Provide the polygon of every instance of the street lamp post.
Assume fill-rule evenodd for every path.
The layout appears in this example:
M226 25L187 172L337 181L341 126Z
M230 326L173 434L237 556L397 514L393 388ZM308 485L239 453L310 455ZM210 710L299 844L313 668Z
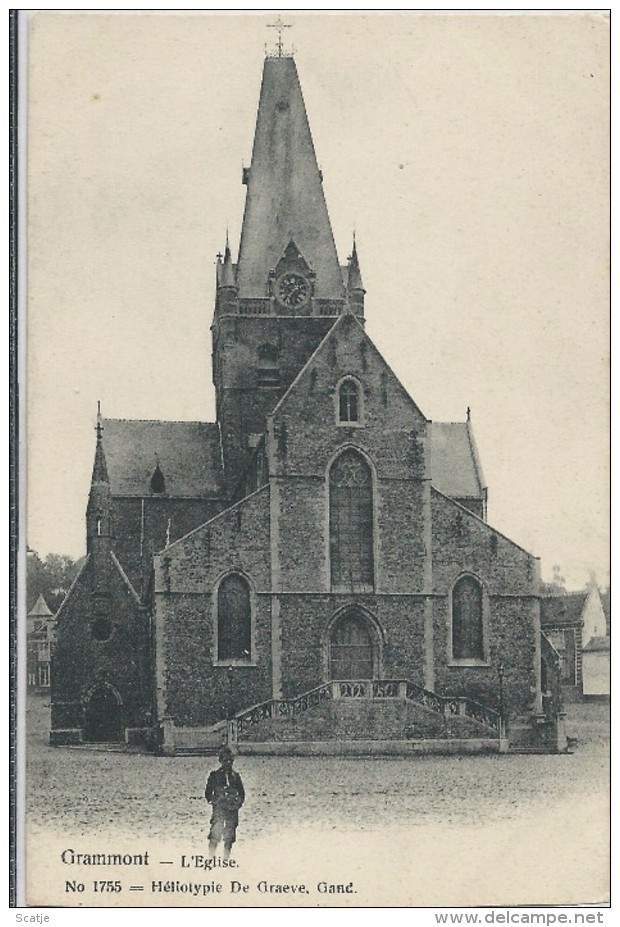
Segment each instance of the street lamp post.
M505 736L505 717L504 694L504 666L503 661L500 660L498 667L499 693L499 735L501 741Z
M233 692L234 673L232 665L229 665L227 672L228 686L227 724L227 742L229 746L234 739L233 724L234 713Z

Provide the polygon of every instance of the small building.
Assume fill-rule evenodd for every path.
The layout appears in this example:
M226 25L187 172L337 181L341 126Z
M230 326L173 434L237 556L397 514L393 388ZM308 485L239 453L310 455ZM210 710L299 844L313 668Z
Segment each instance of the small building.
M592 638L583 649L582 658L583 690L583 698L609 698L610 694L610 636Z
M607 630L606 618L598 588L592 584L587 590L545 597L541 602L541 628L559 655L562 688L564 696L571 701L577 701L589 696L609 694L610 639Z
M55 618L41 593L32 609L27 616L27 686L29 690L50 690L50 681L51 653L53 644L55 628Z

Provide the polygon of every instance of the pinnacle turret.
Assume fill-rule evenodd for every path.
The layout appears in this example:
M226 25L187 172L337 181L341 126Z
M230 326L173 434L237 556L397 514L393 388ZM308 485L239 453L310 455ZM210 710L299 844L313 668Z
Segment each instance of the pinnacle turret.
M365 291L362 280L355 238L354 233L352 252L348 259L346 295L348 304L350 308L355 314L363 316L364 308L364 297Z
M357 251L355 236L354 234L352 252L349 258L349 262L347 282L347 292L358 291L365 293L365 291L362 280Z
M218 286L233 289L237 289L235 268L232 262L231 252L229 244L228 231L226 237L226 242L223 262L220 266L221 273L218 276Z

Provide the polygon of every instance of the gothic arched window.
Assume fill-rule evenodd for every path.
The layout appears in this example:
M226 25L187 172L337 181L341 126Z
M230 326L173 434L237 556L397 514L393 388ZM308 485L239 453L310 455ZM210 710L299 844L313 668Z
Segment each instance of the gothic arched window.
M345 379L340 386L338 400L338 410L339 422L344 423L359 423L360 419L360 401L358 384L353 379Z
M353 450L345 450L334 462L329 473L330 545L331 579L332 586L348 587L372 586L374 582L373 535L373 500L372 477L370 466L360 454Z
M455 585L452 592L452 658L457 659L463 659L484 660L483 613L483 594L481 584L472 576L467 575L460 578Z
M243 577L237 574L230 574L223 579L219 586L217 597L217 661L235 660L251 660L251 605L249 585Z

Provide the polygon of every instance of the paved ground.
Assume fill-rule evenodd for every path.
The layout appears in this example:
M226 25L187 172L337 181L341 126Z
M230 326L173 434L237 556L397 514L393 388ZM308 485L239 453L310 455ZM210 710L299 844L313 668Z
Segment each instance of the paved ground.
M609 706L594 705L569 708L569 732L580 739L573 755L387 758L383 759L241 757L236 764L248 789L235 856L248 865L260 857L280 874L284 842L288 864L302 868L320 860L328 875L336 870L363 876L357 904L393 900L396 892L405 891L408 903L437 904L600 901L606 896L608 861ZM28 715L28 805L31 848L45 840L98 842L132 837L133 843L203 852L208 821L203 792L205 775L214 762L209 758L162 758L84 748L50 748L46 742L48 714L43 700L31 700ZM367 873L369 856L376 859Z

